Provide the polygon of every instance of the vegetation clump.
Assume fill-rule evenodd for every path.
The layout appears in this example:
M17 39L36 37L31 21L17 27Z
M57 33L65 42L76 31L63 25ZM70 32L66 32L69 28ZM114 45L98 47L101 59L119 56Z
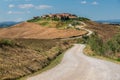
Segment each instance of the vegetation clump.
M0 47L5 46L11 46L11 47L15 45L15 42L11 41L13 40L7 39L1 39L0 42Z
M119 61L120 59L120 33L115 36L109 40L108 41L104 41L96 34L98 33L95 33L93 34L89 37L84 37L84 39L86 42L91 48L91 49L95 54L96 55L104 56L109 58L114 59Z
M78 20L81 21L88 21L91 20L85 17L78 17Z

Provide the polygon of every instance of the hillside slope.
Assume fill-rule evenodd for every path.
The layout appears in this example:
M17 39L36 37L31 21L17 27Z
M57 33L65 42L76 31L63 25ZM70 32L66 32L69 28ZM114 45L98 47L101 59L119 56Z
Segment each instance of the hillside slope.
M118 33L119 33L120 29L114 25L104 24L99 23L91 21L85 21L86 25L87 24L86 28L98 33L98 34L102 39L106 41L107 40L108 40L114 36Z
M75 36L79 36L87 33L85 32L87 31L79 30L68 29L66 30L62 30L54 28L51 28L43 27L39 25L34 23L24 22L25 23L21 23L16 25L12 27L0 29L0 38L31 38L44 39L48 39L61 38L65 38Z
M72 45L73 44L69 41L66 42L57 40L47 40L49 39L45 40L33 39L17 39L13 40L9 39L3 39L5 40L0 40L0 80L16 80L21 77L28 75L42 69L51 63L52 59L53 60L64 51Z

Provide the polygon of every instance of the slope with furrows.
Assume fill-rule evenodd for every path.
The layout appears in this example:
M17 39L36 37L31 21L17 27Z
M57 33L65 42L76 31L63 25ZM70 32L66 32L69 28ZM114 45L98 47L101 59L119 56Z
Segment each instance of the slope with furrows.
M61 38L65 38L75 36L79 36L87 33L86 31L80 30L76 30L70 29L62 30L54 28L51 28L43 27L39 25L34 23L24 22L23 23L15 25L15 26L7 28L0 29L0 38L31 38L44 39L48 39Z

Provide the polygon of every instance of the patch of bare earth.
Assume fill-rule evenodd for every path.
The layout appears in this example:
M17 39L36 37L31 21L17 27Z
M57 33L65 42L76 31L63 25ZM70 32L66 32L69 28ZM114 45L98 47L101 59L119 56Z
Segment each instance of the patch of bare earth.
M87 33L86 31L80 30L75 30L69 29L65 30L61 30L54 28L49 28L43 27L39 25L34 23L24 22L25 23L18 24L14 26L13 27L0 29L0 38L32 38L43 39L47 39L62 38L66 38L74 36L79 36Z
M116 34L119 32L118 26L117 28L115 25L103 24L97 23L92 21L88 21L84 23L88 24L87 25L87 27L86 28L96 32L101 36L103 40L107 40L111 38Z

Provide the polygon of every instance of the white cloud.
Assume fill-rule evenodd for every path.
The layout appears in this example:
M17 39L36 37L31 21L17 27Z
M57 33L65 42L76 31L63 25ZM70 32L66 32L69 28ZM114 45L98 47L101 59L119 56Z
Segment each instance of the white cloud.
M40 5L35 7L37 8L35 9L42 9L40 10L45 9L51 9L53 7L49 5Z
M24 14L26 12L14 11L8 11L8 14Z
M94 1L93 3L92 1L92 5L98 5L98 2Z
M24 8L22 9L28 8L26 9L30 8L33 8L35 6L32 4L22 4L17 6L20 8Z
M87 1L81 1L81 4L87 4Z
M8 11L8 14L12 14L13 12L12 11Z
M94 1L89 3L85 0L84 0L80 2L82 3L80 4L88 4L97 5L100 4L96 1Z
M30 14L32 12L28 11L8 11L8 14Z
M15 5L11 4L9 4L8 7L11 8L15 7Z
M12 5L14 4L9 4L8 7L11 8L15 7L23 9L30 9L31 8L43 10L44 9L51 9L53 7L49 5L40 5L28 4L19 4L18 6ZM25 1L29 1L31 0L27 0Z

